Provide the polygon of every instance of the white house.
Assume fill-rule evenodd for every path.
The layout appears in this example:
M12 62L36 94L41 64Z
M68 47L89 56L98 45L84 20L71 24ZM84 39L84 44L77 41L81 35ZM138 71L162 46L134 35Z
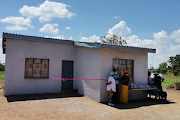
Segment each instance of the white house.
M55 80L50 78L62 78L103 79L107 79L114 66L118 70L121 75L123 69L128 69L130 73L130 78L138 84L147 84L148 80L148 53L154 53L157 51L154 49L126 46L111 45L96 43L80 42L40 37L22 35L6 33L3 33L3 38L2 42L3 48L3 52L6 56L5 63L6 63L5 70L5 76L4 95L30 94L43 93L56 93L67 90L78 89L79 93L97 101L98 102L106 102L108 99L108 93L106 90L106 86L107 82L102 80L71 80L63 82L60 80ZM138 92L132 96L134 100L135 99L142 99L146 97L146 92Z

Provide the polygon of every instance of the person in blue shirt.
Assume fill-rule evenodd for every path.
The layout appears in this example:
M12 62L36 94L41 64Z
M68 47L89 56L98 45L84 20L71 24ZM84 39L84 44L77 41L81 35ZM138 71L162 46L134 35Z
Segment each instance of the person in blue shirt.
M118 103L120 99L121 88L120 77L118 74L117 70L115 69L113 69L114 74L115 72L114 76L113 76L116 81L116 93L114 93L113 97L113 101L114 103Z

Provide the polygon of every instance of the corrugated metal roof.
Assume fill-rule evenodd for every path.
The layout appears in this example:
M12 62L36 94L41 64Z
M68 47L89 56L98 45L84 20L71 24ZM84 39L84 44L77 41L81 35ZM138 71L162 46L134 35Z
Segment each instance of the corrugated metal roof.
M101 44L99 43L94 43L82 42L78 42L74 41L74 45L77 46L83 47L96 48L101 48Z
M51 38L40 37L34 36L22 35L18 34L4 33L3 31L3 39L2 44L3 52L5 55L6 45L6 38L19 39L24 40L37 41L44 42L59 43L64 44L77 46L82 47L94 48L105 49L119 50L124 51L142 52L146 52L155 53L156 51L156 49L148 48L139 47L127 46L118 45L106 44L98 43L82 42L78 42L70 40L59 39Z

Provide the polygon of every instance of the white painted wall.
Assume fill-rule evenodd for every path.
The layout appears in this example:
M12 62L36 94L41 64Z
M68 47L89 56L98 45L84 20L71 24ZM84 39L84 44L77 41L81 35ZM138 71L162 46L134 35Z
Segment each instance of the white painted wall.
M102 49L101 52L101 63L100 61L101 67L101 78L104 79L108 79L109 75L109 74L112 70L113 66L113 60L114 58L123 59L129 59L134 60L134 80L136 84L147 84L148 82L148 54L144 52L130 52L126 51L110 50ZM107 102L108 100L108 93L106 89L106 82L102 81L101 82L101 92L100 96L101 102ZM139 92L139 91L133 94L132 95L132 99L141 99L146 98L146 92L142 91Z
M99 79L100 77L100 49L80 47L76 47L76 51L75 68L75 78L80 78L93 79ZM74 81L74 89L78 89L78 92L81 94L98 102L100 102L100 81L98 80L77 80L79 81Z
M112 70L112 65L113 65L112 61L114 58L125 59L130 59L134 60L134 79L137 84L147 84L147 80L148 62L147 58L148 54L140 52L128 52L122 51L101 49L80 47L76 47L72 45L56 44L57 43L40 42L23 40L7 39L6 44L6 55L5 78L5 86L4 95L24 94L47 93L56 93L61 91L61 80L43 79L30 79L24 78L25 66L25 58L34 58L49 59L49 78L62 78L62 60L69 60L74 61L74 78L85 78L104 79L108 79L109 74ZM88 97L98 102L108 102L108 93L106 90L106 81L99 81L101 80L93 81L89 81L83 80L85 81L74 81L74 89L78 89L79 93ZM140 99L145 98L145 93L139 92L133 95L133 99Z
M6 44L6 56L5 77L5 84L4 95L23 94L47 93L56 93L61 91L61 81L59 80L45 79L30 79L24 78L25 66L25 58L34 58L49 59L49 77L60 78L61 78L62 71L61 73L62 65L62 60L70 60L74 61L75 56L74 51L75 51L75 47L71 45L57 44L53 43L39 42L23 40L7 39Z

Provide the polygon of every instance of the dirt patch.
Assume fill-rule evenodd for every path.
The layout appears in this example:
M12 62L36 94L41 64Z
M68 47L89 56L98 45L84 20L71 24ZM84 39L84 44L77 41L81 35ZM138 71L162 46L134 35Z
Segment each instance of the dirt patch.
M28 95L22 96L11 96L11 98L7 98L3 96L3 91L1 88L0 93L0 120L27 120L25 119L32 120L61 120L59 119L66 120L73 120L71 119L80 120L101 120L99 119L108 120L110 119L115 120L135 120L133 119L142 120L150 120L155 119L168 120L172 119L173 120L180 120L180 113L179 115L180 108L180 91L172 90L166 90L168 94L167 100L166 102L157 100L150 99L137 101L130 101L127 105L123 104L118 104L114 107L110 107L104 104L98 103L86 97L76 96L78 94L71 93L49 94L44 95L26 96Z
M0 89L4 89L4 85L2 84L0 84Z

